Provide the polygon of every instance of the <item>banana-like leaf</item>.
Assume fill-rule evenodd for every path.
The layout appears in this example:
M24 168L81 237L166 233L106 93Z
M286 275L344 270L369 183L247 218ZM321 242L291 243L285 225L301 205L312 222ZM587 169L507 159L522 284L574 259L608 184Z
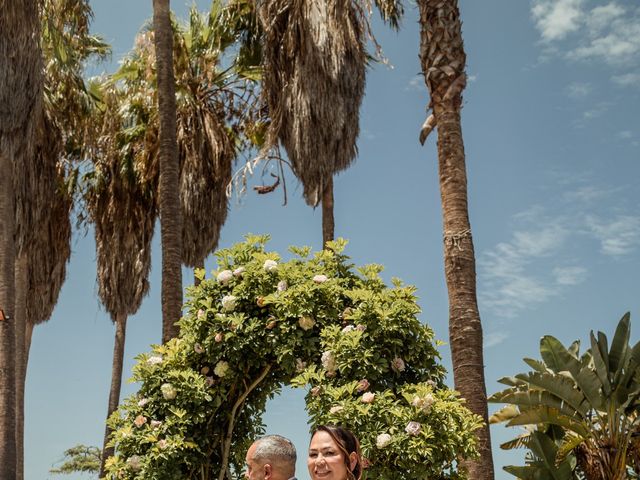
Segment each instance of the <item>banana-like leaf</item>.
M530 466L504 466L503 469L504 470L517 478L521 480L547 480L543 477L540 477L538 471Z
M630 313L627 311L620 321L617 327L611 343L611 347L608 355L610 370L613 375L613 380L614 388L622 375L623 367L628 359L628 355L630 332Z
M489 424L495 424L507 421L515 417L520 414L520 410L514 405L509 404L503 407L499 410L494 413L489 419Z
M521 448L529 448L529 443L531 439L531 433L530 432L521 435L509 441L505 442L500 445L500 448L504 450L509 450Z
M547 372L548 370L547 366L544 362L537 360L529 358L524 358L523 361L532 368L536 371L541 372Z
M513 387L517 387L520 386L525 385L525 382L516 378L517 377L510 376L508 377L503 377L498 380L499 383Z
M596 373L602 385L602 392L607 398L611 395L612 387L609 380L608 373L609 372L608 365L608 353L606 350L606 336L604 339L605 348L604 353L600 348L602 338L599 331L599 339L597 340L592 331L590 335L591 345L591 350L593 358L593 361Z
M524 411L518 415L512 418L508 421L507 426L511 426L535 424L553 424L575 432L579 435L585 436L589 435L589 428L583 423L576 421L567 415L562 415L558 409L545 406L538 406Z
M581 340L575 340L568 348L569 353L575 357L577 358L579 357L580 341Z
M584 403L585 397L583 393L574 388L574 382L570 379L562 375L555 375L550 373L528 372L530 373L516 375L516 378L523 380L531 385L545 390L554 395L580 413L584 416L588 410Z
M619 384L632 388L629 384L633 381L635 375L638 371L638 367L640 366L640 341L632 347L630 352L628 361L624 367L624 374L620 380Z
M605 397L601 394L601 383L595 372L587 366L582 368L578 373L575 378L576 383L586 398L589 403L591 408L595 410L601 410L603 409Z
M543 405L557 409L564 415L571 417L580 418L582 415L565 402L549 392L544 390L531 390L521 391L514 389L507 389L507 390L493 394L488 401L494 403L510 403L518 406L521 411L529 407L533 407Z
M557 461L564 461L571 452L579 445L584 442L584 438L580 436L574 435L567 435L562 443L559 448L556 455Z
M559 340L552 336L543 336L540 342L540 353L547 366L557 373L564 371L568 371L575 376L580 370L580 361L575 357L563 346Z

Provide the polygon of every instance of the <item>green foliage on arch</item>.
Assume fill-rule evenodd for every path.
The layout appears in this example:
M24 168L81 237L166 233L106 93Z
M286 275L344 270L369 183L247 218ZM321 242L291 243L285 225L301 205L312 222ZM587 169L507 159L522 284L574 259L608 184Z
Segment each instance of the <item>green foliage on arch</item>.
M480 418L469 413L456 393L446 388L431 328L419 322L414 288L395 280L391 289L379 277L381 266L372 265L356 269L342 252L347 242L338 239L325 250L311 255L310 248L290 248L295 258L285 261L265 248L268 237L249 236L244 242L217 253L219 267L213 278L203 278L199 286L188 289L187 314L181 319L181 336L140 356L132 378L142 386L110 419L116 455L107 461L108 479L232 479L241 476L245 452L252 440L263 432L262 416L267 400L276 395L284 384L307 388L307 407L312 423L337 423L351 429L359 436L368 467L365 471L366 478L387 479L459 478L455 460L476 454L473 432L480 425Z

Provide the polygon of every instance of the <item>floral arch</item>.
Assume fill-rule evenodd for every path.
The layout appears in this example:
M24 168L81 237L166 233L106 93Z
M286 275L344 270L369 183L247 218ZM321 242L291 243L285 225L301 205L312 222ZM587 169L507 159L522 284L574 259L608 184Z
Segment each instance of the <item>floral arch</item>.
M342 252L347 242L340 240L330 243L325 250L311 255L310 248L290 248L295 257L287 262L265 248L268 237L249 236L245 241L217 253L219 267L213 278L203 278L199 286L188 288L187 312L181 321L180 337L139 356L132 378L142 386L137 394L127 398L109 421L116 453L107 461L108 479L170 479L229 480L240 477L246 451L252 440L263 432L262 416L267 400L277 394L284 384L307 389L306 405L311 425L335 422L353 430L360 437L365 464L365 478L390 479L458 478L457 459L475 454L474 432L481 420L469 412L455 392L444 386L445 369L440 364L431 329L420 323L414 288L394 279L391 289L379 277L382 267L373 264L356 269Z

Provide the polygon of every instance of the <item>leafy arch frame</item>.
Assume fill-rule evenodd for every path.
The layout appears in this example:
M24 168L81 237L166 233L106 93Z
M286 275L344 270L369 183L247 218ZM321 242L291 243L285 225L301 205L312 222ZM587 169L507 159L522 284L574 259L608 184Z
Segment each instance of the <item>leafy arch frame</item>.
M172 479L229 480L240 477L247 448L254 439L265 432L262 418L267 400L274 397L284 384L307 389L306 404L311 426L329 423L344 425L359 436L363 454L364 478L409 480L427 478L461 478L465 474L457 470L457 461L477 455L473 433L482 422L466 408L457 393L447 388L432 329L418 320L419 310L414 288L394 279L390 289L380 277L382 266L370 265L356 268L343 252L347 242L340 238L312 256L310 247L290 247L293 258L284 262L278 254L265 249L269 236L247 236L245 241L217 252L218 268L209 279L199 271L200 285L188 288L185 316L180 320L181 336L138 357L132 378L141 385L138 393L126 399L109 421L116 454L107 461L107 479Z

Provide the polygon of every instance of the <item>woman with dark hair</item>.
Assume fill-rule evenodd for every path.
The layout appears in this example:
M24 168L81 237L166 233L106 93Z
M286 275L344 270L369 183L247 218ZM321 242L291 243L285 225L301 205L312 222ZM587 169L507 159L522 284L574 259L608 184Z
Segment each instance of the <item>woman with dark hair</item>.
M327 425L317 427L312 434L307 462L309 472L312 480L360 480L362 473L362 469L359 440L348 430L338 426Z

